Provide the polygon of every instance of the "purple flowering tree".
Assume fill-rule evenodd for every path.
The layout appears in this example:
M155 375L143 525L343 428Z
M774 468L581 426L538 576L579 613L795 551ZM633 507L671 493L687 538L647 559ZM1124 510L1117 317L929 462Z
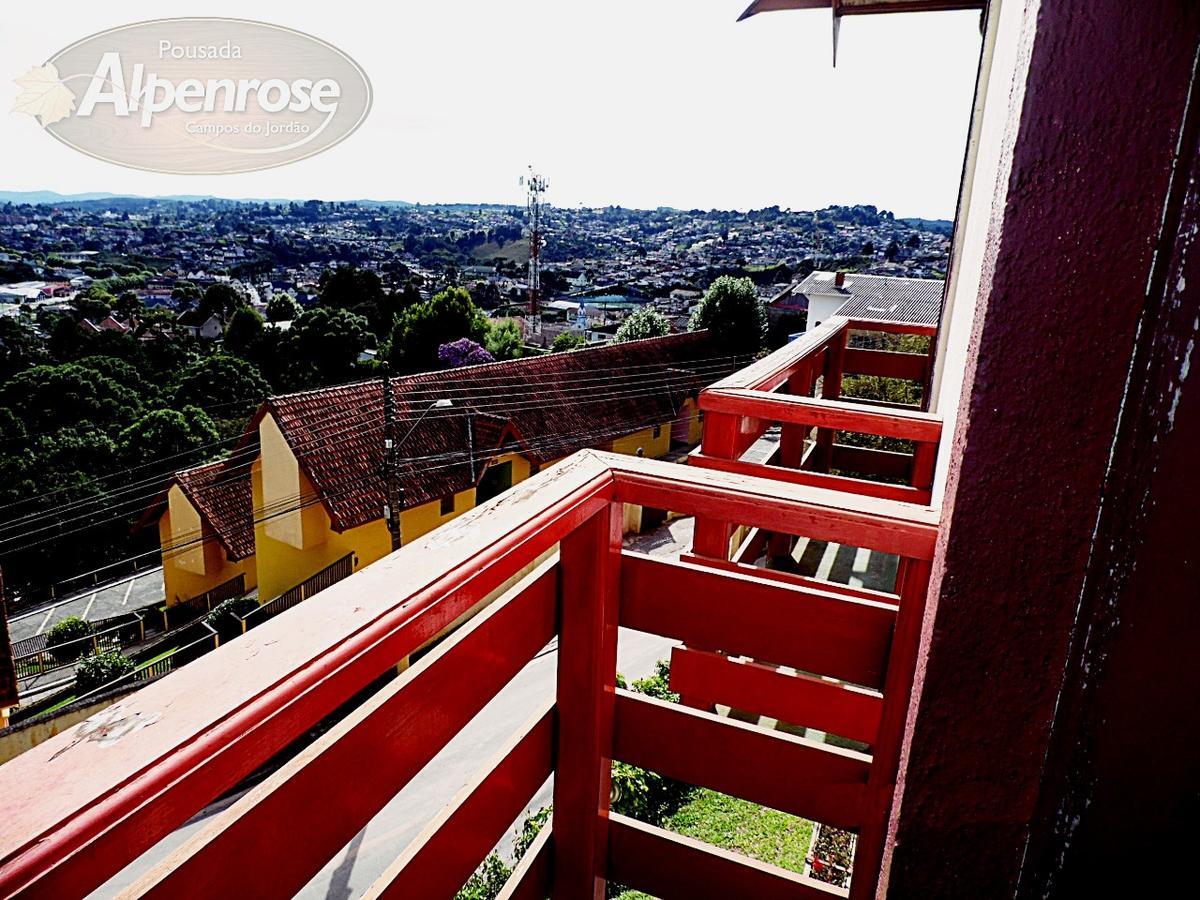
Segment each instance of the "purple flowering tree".
M440 362L447 367L456 367L490 362L494 361L493 356L481 345L467 338L463 338L447 343L439 346L437 355Z

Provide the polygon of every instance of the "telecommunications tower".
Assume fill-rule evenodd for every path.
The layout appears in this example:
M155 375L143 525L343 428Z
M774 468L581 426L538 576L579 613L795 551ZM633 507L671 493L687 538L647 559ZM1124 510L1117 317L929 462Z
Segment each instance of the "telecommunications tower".
M527 208L530 233L528 290L529 308L528 312L530 328L535 333L540 331L540 255L544 240L542 232L542 195L547 189L548 185L544 177L534 172L533 168L529 165L528 174L519 178L519 183L527 188Z

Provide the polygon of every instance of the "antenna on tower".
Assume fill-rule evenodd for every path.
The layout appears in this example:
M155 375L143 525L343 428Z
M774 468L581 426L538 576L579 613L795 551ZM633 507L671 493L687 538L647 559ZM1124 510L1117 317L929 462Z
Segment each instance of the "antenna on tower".
M530 330L534 333L540 332L540 253L544 240L542 232L542 195L549 187L544 177L534 172L533 167L529 166L527 175L520 178L518 182L526 187L527 195L527 208L530 232L528 293Z

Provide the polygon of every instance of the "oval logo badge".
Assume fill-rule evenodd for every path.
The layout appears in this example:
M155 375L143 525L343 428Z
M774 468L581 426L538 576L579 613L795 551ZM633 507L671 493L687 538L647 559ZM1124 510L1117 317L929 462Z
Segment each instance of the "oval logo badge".
M33 115L53 137L88 155L123 166L169 174L227 174L267 169L309 157L339 143L359 127L371 109L371 85L361 66L337 48L313 36L272 24L224 18L180 18L142 22L108 30L78 41L16 79L21 89L13 110Z

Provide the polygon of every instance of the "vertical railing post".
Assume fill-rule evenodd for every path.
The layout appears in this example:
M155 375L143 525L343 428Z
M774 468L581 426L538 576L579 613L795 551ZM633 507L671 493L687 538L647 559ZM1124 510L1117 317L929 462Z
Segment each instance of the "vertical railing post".
M779 465L784 468L799 469L803 462L806 435L809 429L804 425L796 423L781 423ZM812 391L814 377L811 364L806 363L790 376L787 383L788 395L804 397ZM795 536L779 533L772 533L769 538L767 548L767 557L783 557L790 554L795 541Z
M702 440L702 452L707 456L725 459L734 459L737 455L737 438L739 417L730 414L710 412L706 415ZM732 534L732 523L718 521L702 516L697 516L694 524L693 554L721 559L728 559L730 538Z
M920 442L915 444L911 480L911 486L925 490L931 490L933 481L937 444L928 442Z
M831 338L826 351L824 372L822 377L821 398L827 400L837 400L841 394L845 352L848 339L848 330L844 328ZM819 428L817 434L814 456L815 467L818 471L827 472L831 466L835 431L827 428Z
M555 900L604 899L606 885L607 827L610 795L621 548L623 515L621 503L611 503L560 542L558 675L557 679L558 741L554 786Z
M881 720L872 752L872 762L868 779L863 825L860 829L855 850L853 872L850 888L850 900L870 900L876 896L876 888L899 767L900 752L917 661L918 649L930 572L929 560L903 558L898 572L896 590L900 593L899 608L887 665Z

